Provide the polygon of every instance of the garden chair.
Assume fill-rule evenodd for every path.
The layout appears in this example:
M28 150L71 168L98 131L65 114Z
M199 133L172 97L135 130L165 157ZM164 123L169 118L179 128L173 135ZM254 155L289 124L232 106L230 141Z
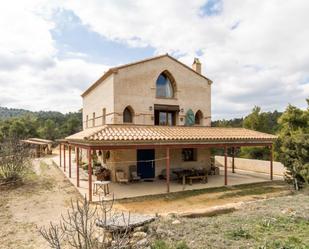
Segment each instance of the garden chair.
M124 172L125 171L119 171L121 170L117 171L116 172L116 182L121 183L128 183L129 181L129 180L126 176Z

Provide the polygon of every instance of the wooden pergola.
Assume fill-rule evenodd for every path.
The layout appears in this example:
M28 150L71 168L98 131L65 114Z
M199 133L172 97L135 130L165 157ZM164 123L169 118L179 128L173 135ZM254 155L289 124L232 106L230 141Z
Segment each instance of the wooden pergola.
M69 177L71 178L71 171L72 164L71 156L72 148L76 149L76 186L80 187L79 170L79 159L80 149L87 149L88 167L88 181L89 201L92 201L92 154L99 150L104 151L110 150L139 149L164 149L166 152L166 193L170 192L170 150L182 148L219 148L224 149L224 185L228 185L227 167L228 149L232 149L232 173L235 173L235 164L234 160L235 154L235 148L245 147L243 146L265 147L269 148L270 154L270 162L269 166L270 180L273 180L273 142L277 137L272 135L244 129L230 128L222 128L200 127L193 129L189 129L192 127L175 127L157 128L153 126L129 126L107 125L102 127L98 127L80 132L59 141L60 153L60 166L65 171L67 170L66 159L66 151L68 151L68 163ZM169 139L158 135L158 132L163 130L166 137L168 131L172 132L176 129ZM177 134L180 130L186 134L191 133L189 139L184 138ZM154 139L156 135L161 139ZM207 134L217 133L213 136ZM127 140L125 136L120 134L127 134ZM194 137L195 133L200 137ZM148 137L144 137L146 133Z

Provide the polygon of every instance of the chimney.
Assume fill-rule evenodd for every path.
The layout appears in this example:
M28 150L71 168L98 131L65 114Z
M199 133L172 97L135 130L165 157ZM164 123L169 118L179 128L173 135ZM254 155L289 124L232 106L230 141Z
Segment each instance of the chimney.
M201 74L201 64L198 58L194 58L194 61L192 65L192 69L196 71L197 73Z

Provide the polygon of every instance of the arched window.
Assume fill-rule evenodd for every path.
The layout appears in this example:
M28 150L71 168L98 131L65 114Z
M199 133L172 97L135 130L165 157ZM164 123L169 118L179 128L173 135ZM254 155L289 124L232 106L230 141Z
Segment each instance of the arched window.
M198 110L195 115L195 124L198 125L202 125L203 115L201 111L199 110Z
M133 121L133 112L132 108L128 107L126 107L123 112L123 123L132 123Z
M173 98L174 96L174 86L175 82L171 75L167 72L162 72L157 79L156 84L156 96L158 97L169 98Z

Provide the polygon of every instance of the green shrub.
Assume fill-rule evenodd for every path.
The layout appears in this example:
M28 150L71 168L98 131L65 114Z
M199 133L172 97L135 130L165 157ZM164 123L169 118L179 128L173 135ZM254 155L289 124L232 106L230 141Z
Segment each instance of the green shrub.
M249 232L245 230L241 227L234 230L229 233L228 234L229 237L235 240L245 239L249 239L252 238L252 237Z
M182 241L178 243L174 246L172 247L168 245L165 241L161 240L156 240L151 247L151 249L174 249L172 248L179 249L189 249L189 248L185 242L183 241Z
M170 249L170 248L165 241L161 240L156 240L153 244L152 246L151 244L151 249Z
M179 242L176 246L176 249L189 249L188 245L183 241Z

